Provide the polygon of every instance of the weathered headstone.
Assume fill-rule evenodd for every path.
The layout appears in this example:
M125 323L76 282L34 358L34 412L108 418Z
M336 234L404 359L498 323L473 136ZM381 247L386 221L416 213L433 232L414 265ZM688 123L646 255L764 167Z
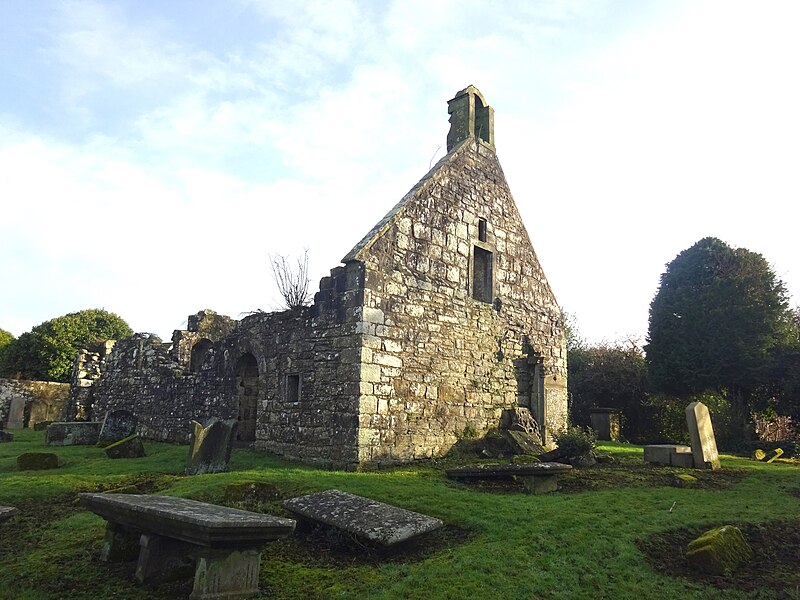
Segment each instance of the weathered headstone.
M88 421L80 422L76 421L74 422L55 422L50 424L47 428L45 441L47 446L92 445L96 445L102 423Z
M321 523L365 540L385 546L396 544L410 539L443 526L443 522L439 519L338 490L332 489L325 491L291 499L284 501L283 506L292 513L304 519Z
M15 396L11 401L9 408L6 429L20 429L24 428L24 414L26 401L25 397L19 396Z
M708 408L701 402L692 402L687 407L685 411L690 438L693 458L694 468L705 468L716 469L721 468L712 424Z
M105 448L105 452L108 457L113 459L124 458L139 458L145 456L145 451L141 440L137 434L133 434L119 441L112 443Z
M58 455L51 453L25 453L17 456L17 465L20 470L44 470L58 468Z
M780 448L775 448L772 452L770 457L766 461L767 463L771 463L777 459L784 454L784 451Z
M732 572L743 562L749 560L752 555L752 550L739 529L733 526L727 525L707 531L689 543L686 556L689 563L692 568L701 572L716 575L722 575Z
M13 441L14 437L12 433L2 430L0 430L0 442L9 442Z
M192 430L190 440L190 445L185 472L189 475L224 472L228 470L232 447L238 424L236 420L221 420L217 418L210 418L204 426L195 420L191 422Z
M97 443L98 447L104 447L129 437L136 433L137 419L134 414L126 410L113 410L107 412L103 420Z

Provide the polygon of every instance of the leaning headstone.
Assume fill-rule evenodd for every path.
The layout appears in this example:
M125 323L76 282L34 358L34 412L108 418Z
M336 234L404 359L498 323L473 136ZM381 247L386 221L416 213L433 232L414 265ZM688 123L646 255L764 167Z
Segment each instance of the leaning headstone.
M58 468L58 455L51 453L25 453L17 456L17 465L20 470L44 470Z
M14 437L12 433L2 430L0 430L0 442L9 442L13 441Z
M119 409L106 412L99 434L97 442L97 446L104 447L129 437L136 432L137 423L137 419L134 414L126 410Z
M190 447L185 471L187 475L224 472L228 471L231 452L238 424L236 420L221 420L217 418L210 418L204 426L195 420L191 422L192 430L190 440Z
M739 529L733 526L727 525L707 531L689 543L686 556L690 566L694 569L707 574L722 575L732 572L742 563L750 559L752 555L752 550Z
M17 508L13 507L4 506L0 506L0 523L1 523L11 518L18 510Z
M112 459L125 458L139 458L145 456L145 451L141 440L137 434L133 434L119 441L112 443L105 448L105 452L108 457Z
M712 424L708 408L702 402L692 402L687 407L685 411L690 438L693 458L694 468L705 468L716 469L721 468Z

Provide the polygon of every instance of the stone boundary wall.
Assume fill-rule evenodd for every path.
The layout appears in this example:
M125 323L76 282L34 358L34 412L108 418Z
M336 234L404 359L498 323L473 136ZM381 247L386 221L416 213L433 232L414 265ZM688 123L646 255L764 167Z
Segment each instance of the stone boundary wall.
M7 426L12 401L24 402L24 411L27 418L27 426L32 427L37 422L58 420L64 405L68 404L70 392L70 385L65 383L19 380L0 379L0 422Z

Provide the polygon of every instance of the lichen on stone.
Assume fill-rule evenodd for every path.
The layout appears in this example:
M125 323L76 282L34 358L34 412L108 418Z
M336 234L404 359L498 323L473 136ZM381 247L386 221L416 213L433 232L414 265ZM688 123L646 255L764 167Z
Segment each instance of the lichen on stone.
M687 559L693 568L704 573L722 575L734 571L739 565L752 557L752 550L742 534L741 530L734 526L726 525L707 531L688 544Z

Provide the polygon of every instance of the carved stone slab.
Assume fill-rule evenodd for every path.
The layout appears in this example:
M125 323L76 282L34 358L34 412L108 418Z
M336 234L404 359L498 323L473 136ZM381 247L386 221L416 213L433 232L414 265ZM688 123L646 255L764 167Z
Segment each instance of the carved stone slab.
M666 465L689 468L693 467L692 449L688 446L670 444L644 445L644 460L648 463Z
M233 441L235 440L238 423L235 419L223 420L212 418L203 425L196 421L191 422L192 428L185 472L188 475L193 475L211 473L219 473L228 471Z
M17 508L13 507L4 506L0 506L0 523L1 523L11 518L18 510Z
M338 490L333 489L283 501L283 506L291 512L305 519L322 523L341 530L366 540L387 546L399 543L442 527L444 523L439 519Z
M288 536L294 531L295 520L220 506L182 498L153 495L115 494L96 494L84 493L79 495L82 503L90 510L108 521L136 530L154 533L193 544L212 547L223 546L234 546L239 547L258 546L268 541Z

